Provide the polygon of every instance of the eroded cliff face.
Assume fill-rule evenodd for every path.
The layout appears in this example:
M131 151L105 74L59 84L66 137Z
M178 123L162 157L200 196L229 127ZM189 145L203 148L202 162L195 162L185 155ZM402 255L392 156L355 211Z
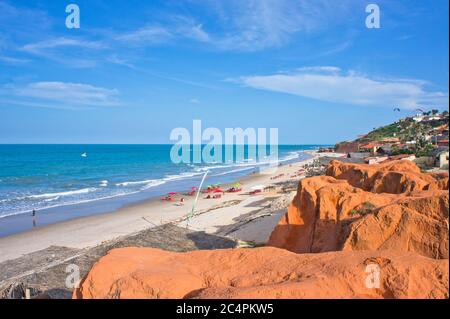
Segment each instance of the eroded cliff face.
M333 160L327 170L327 175L305 179L300 182L297 193L286 214L272 233L268 245L286 249L298 253L313 253L342 250L393 250L414 252L430 258L448 258L448 219L449 199L448 190L442 190L446 185L443 181L449 177L442 174L437 177L429 174L423 174L414 163L407 161L400 161L376 165L362 165L342 163Z
M398 194L418 190L427 190L448 189L448 174L441 173L437 174L425 174L421 172L417 165L412 162L404 160L398 161L390 161L375 165L359 164L344 163L337 161L331 161L326 171L326 175L342 180L346 180L352 186L368 191L378 193L387 193Z
M327 176L312 177L300 181L297 193L287 212L273 231L267 247L250 249L231 249L177 253L147 248L126 248L112 250L96 264L83 281L80 288L74 292L74 298L448 298L449 265L448 260L449 212L448 173L424 174L411 162L401 161L372 165L345 164L333 161L327 169ZM380 288L367 287L367 266L374 264L380 269Z
M96 264L74 294L74 298L448 298L448 261L426 258L416 254L397 252L387 252L383 253L363 251L357 252L335 252L320 254L297 254L281 249L266 247L253 249L232 249L178 253L149 248L124 248L112 250ZM381 274L379 288L371 288L365 283L368 277L367 268L369 264L378 266Z

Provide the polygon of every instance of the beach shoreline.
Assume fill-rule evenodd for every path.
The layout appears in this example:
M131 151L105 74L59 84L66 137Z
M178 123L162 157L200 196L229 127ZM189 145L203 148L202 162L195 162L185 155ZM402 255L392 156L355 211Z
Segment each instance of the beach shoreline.
M265 163L249 163L245 161L225 164L212 163L175 165L166 158L164 151L157 147L143 146L137 149L121 146L108 149L99 146L92 148L92 159L79 161L73 158L77 151L73 149L61 159L51 158L60 166L53 169L47 167L47 157L53 156L54 149L47 150L47 156L38 155L39 160L35 170L26 173L33 177L31 187L26 176L22 176L13 170L14 165L5 163L6 171L2 172L5 177L1 179L0 218L0 238L52 224L83 217L114 212L127 206L166 196L170 192L187 192L194 186L198 187L204 174L208 170L204 185L209 185L217 183L229 184L246 177L253 172L265 167ZM300 145L298 146L281 146L282 152L279 162L284 164L308 158L308 150L314 150L313 146ZM129 165L124 164L123 156L129 152L132 154ZM62 168L66 161L71 169L64 172ZM137 158L138 152L142 153L143 158ZM30 218L35 210L36 219ZM116 159L117 163L111 163L111 159ZM69 195L69 193L79 193L79 195ZM111 169L117 166L116 171ZM78 150L84 149L77 146Z
M170 223L182 223L192 207L193 197L186 197L182 206L177 202L168 202L157 199L152 199L128 205L113 212L77 218L36 228L32 230L11 235L0 239L0 262L16 258L53 246L59 246L77 249L92 247L106 241L133 234L148 228ZM247 195L253 186L260 184L268 186L278 182L285 182L291 180L290 176L297 170L322 155L327 155L309 151L311 158L280 166L276 173L285 175L276 180L272 180L273 174L253 174L238 180L244 185L241 193L227 193L220 199L204 199L202 195L197 203L196 212L206 212L214 210L216 215L220 216L227 207L238 205L242 203L236 211L236 216L250 212L248 208L257 209L265 208L261 206L252 206L252 202L259 202L266 195L259 195L253 196ZM213 222L203 214L201 226L198 230L209 229L210 233L217 227L234 223L229 214L228 219L217 217ZM195 226L195 216L189 227ZM276 196L271 196L272 201Z

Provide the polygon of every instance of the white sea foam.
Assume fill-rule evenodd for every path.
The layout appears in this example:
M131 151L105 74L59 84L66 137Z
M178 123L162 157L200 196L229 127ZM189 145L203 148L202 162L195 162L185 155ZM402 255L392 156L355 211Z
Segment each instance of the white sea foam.
M144 180L142 181L130 181L118 183L114 184L117 186L126 186L143 185L148 184L153 182L157 180Z
M98 189L94 188L90 187L92 188L87 188L76 190L64 192L52 193L47 193L43 194L33 195L26 196L26 198L34 199L38 199L42 198L42 199L55 197L58 196L68 196L82 194L89 193L97 190Z
M0 200L0 203L30 199L43 200L40 202L55 202L55 205L46 205L40 209L45 209L83 203L105 199L129 195L141 192L141 191L164 184L167 182L191 178L202 174L207 170L213 170L222 169L223 171L211 176L218 176L236 173L252 169L262 165L265 165L293 160L300 157L304 152L300 151L294 151L287 154L281 159L274 161L270 161L270 157L266 157L264 161L256 162L249 160L245 160L239 163L234 162L228 163L211 163L200 166L192 164L188 165L192 170L176 175L167 175L163 178L159 179L151 179L139 181L125 181L114 185L125 187L123 191L113 194L108 195L99 193L96 198L71 198L75 195L85 194L97 191L101 189L92 187L69 191L31 195L14 198L8 198ZM0 213L0 218L29 212L29 209L25 210L3 215ZM100 187L107 187L109 183L108 179L99 182ZM68 197L71 199L60 203L58 200L64 199L60 197ZM125 189L130 186L130 189Z
M61 196L56 196L56 197L45 199L44 202L51 202L59 199L60 197Z
M199 172L185 172L177 175L166 175L164 179L162 180L166 181L170 181L175 180L184 179L196 176L203 174Z
M82 200L70 201L59 204L43 207L38 209L48 209L73 205L82 204L90 202L96 202L94 201L109 199L122 196L135 194L141 192L139 191L136 191L132 192L127 192L115 194L113 195L96 198ZM18 211L11 213L0 215L0 219L3 218L22 214L29 213L32 208L29 208L29 209Z
M165 184L165 181L159 180L160 181L156 180L155 181L147 184L142 187L141 190L144 190L154 187L164 184Z
M164 184L167 182L177 180L190 178L199 175L203 174L202 173L196 172L184 172L177 175L166 175L164 178L160 179L145 180L139 181L130 181L118 183L114 184L117 186L127 187L136 186L142 185L144 187L140 188L143 190Z
M218 173L214 175L211 176L219 176L235 173L239 172L244 171L250 170L255 168L255 166L247 166L249 167L239 168L241 169L236 169L220 173Z

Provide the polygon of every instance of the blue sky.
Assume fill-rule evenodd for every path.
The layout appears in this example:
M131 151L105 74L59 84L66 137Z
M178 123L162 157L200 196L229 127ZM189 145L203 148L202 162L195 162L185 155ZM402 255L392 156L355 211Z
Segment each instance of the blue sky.
M212 0L163 1L80 0L76 1L50 0L44 1L0 0L0 143L168 143L171 129L178 127L191 128L193 119L201 119L204 127L278 128L280 144L326 144L353 138L376 127L414 113L415 108L448 110L448 1L376 1L344 0L340 1L272 0L224 1ZM381 29L369 29L365 27L366 7L370 3L377 3L381 10ZM75 3L80 7L81 29L67 29L65 8L70 3ZM400 112L393 112L394 107L402 108Z

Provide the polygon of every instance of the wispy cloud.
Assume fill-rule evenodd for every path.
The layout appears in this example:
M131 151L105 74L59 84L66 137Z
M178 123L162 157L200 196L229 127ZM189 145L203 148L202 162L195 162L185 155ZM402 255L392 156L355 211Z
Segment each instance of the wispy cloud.
M7 36L13 36L39 33L49 28L52 23L51 19L46 12L38 9L31 9L27 7L13 5L11 2L2 0L0 3L0 30L7 30Z
M321 53L316 56L318 57L322 57L330 55L333 55L344 51L351 47L352 43L350 40L345 40L347 41L342 42L331 48L321 52Z
M75 109L82 108L115 106L119 105L117 98L119 92L115 89L109 89L81 83L59 82L33 82L22 86L10 85L3 88L3 95L9 97L8 102L14 104L48 107L63 108L71 108Z
M192 3L200 5L203 9L207 9L210 16L214 21L214 28L209 24L191 16L173 14L157 25L146 26L115 36L118 41L126 41L135 45L152 45L174 41L181 39L188 39L204 43L222 50L243 51L258 51L266 48L282 46L298 33L307 33L326 28L327 26L337 22L352 4L347 0L337 3L321 0L312 1L300 0L296 1L286 0L254 0L242 1L238 0L220 1L211 0ZM340 51L346 48L335 48Z
M30 60L28 59L24 59L15 57L5 56L0 55L0 63L10 64L15 65L22 64L30 62Z
M203 29L203 25L199 23L193 18L187 16L177 15L171 15L162 23L155 25L147 25L131 31L117 34L113 36L114 40L127 43L127 44L143 46L150 46L168 43L182 39L188 39L199 42L209 42L211 39L209 34Z
M291 35L301 30L307 30L313 28L314 21L304 16L301 12L297 2L283 1L240 1L212 2L216 9L221 25L221 30L210 36L210 42L221 49L228 50L233 50L254 51L269 47L279 46L287 42Z
M127 42L137 44L147 45L152 44L159 44L168 41L174 37L174 35L172 31L166 28L158 26L145 26L133 31L122 33L124 34L119 34L115 36L115 40Z
M411 79L397 79L372 77L352 71L345 72L335 67L310 67L308 68L301 68L291 74L280 74L245 76L238 79L240 83L248 87L296 95L319 100L343 104L350 104L370 106L376 106L399 107L407 109L412 109L422 106L448 106L448 92L435 92L427 90L427 82Z
M243 1L235 0L225 1L208 1L215 8L222 25L222 30L211 37L211 42L220 48L228 50L255 51L272 47L278 47L287 43L299 33L305 34L325 29L331 25L340 21L343 14L351 7L352 3L346 0L338 2L333 2L321 0L312 1L300 0L296 1L286 0L255 0Z
M21 31L35 35L30 37L21 35L17 37L21 39L22 44L15 44L9 35L5 40L9 45L8 52L0 62L13 64L22 62L6 58L12 56L16 57L17 51L27 59L42 58L70 67L79 68L90 68L107 62L132 67L136 61L142 58L141 53L129 52L137 47L141 48L193 42L197 48L213 48L225 51L244 51L251 52L285 45L295 36L325 29L340 20L352 5L350 0L343 0L338 4L323 0L308 1L304 0L250 0L246 1L234 0L225 1L211 0L193 1L182 5L188 9L163 12L149 22L133 29L85 31L76 37L60 36L50 30L51 23L46 13L35 10L25 12L26 17L36 12L36 17L30 17L31 23L41 21L45 28L39 27L38 37L32 32ZM0 2L0 8L9 14L0 13L0 27L24 30L21 25L15 25L9 16L14 16L16 22L22 9L11 4ZM324 55L336 53L346 49L350 43L344 43ZM193 15L189 13L208 11L208 15ZM115 58L112 53L121 55L122 59ZM3 24L2 17L7 21Z
M112 54L106 58L106 61L110 62L110 63L118 65L127 67L131 69L136 70L137 68L130 62L126 59L124 59L120 57L115 54Z
M18 49L18 51L32 55L48 59L71 67L84 68L93 67L97 65L99 58L91 52L94 50L98 51L106 48L107 46L103 41L92 41L79 38L57 37L33 43L26 44ZM76 52L74 52L73 48L77 48Z
M99 49L104 48L104 44L100 42L96 41L89 41L78 39L62 37L58 37L60 38L56 38L25 45L20 49L27 52L36 54L40 54L44 53L44 50L56 48L73 47L85 48L90 49Z

